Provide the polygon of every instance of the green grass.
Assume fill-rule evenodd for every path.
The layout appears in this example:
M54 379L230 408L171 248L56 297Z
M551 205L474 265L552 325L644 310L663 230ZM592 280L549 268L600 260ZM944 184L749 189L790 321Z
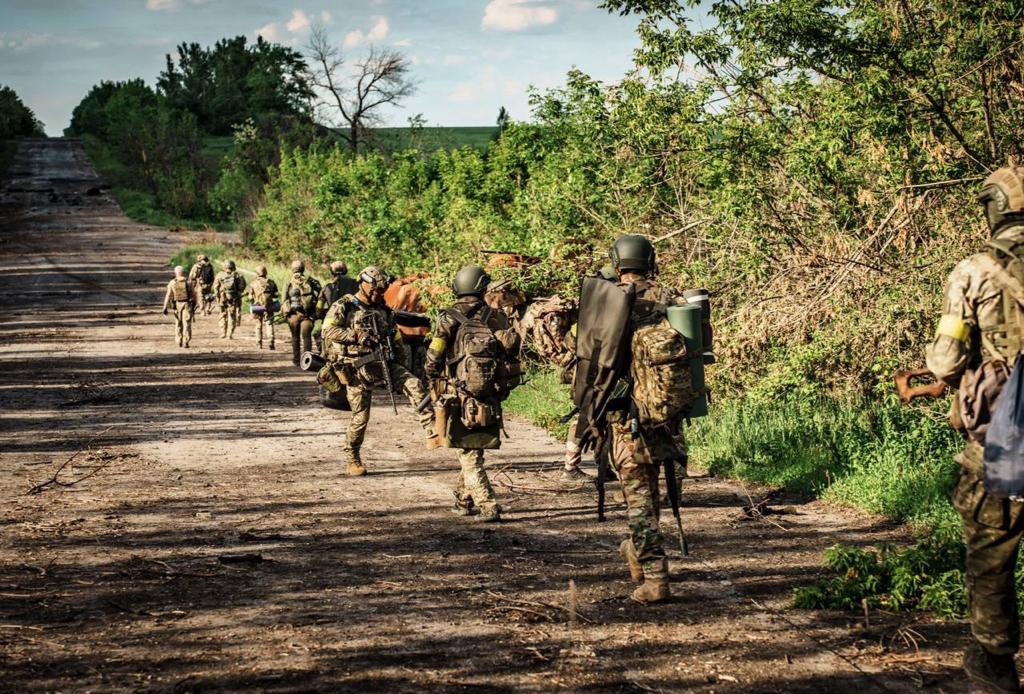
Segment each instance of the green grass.
M207 136L203 137L201 150L202 154L218 159L218 160L230 153L234 145L234 140L232 136L228 135L226 136Z
M484 126L480 127L426 127L415 130L405 127L373 129L370 136L372 145L386 151L396 151L413 148L426 152L430 152L441 149L456 149L462 147L470 147L483 151L496 136L498 131L497 126Z
M527 382L514 390L504 404L504 409L511 413L522 417L534 424L547 429L561 441L567 435L569 424L560 424L559 419L573 408L568 385L561 384L558 370L548 367L541 367L528 373Z

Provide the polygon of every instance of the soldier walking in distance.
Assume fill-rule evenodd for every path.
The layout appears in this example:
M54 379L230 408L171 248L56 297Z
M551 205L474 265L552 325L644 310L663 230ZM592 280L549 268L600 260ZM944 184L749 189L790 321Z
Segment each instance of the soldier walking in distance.
M174 278L168 283L162 312L167 316L169 309L174 311L176 337L178 346L188 348L190 343L195 305L195 295L192 284L186 277L183 266L175 266L174 271Z
M333 278L331 282L324 284L318 298L317 305L317 318L322 320L331 306L344 296L357 294L360 284L353 278L348 276L348 265L342 261L335 261L330 264L330 270Z
M235 330L241 322L241 311L242 299L246 284L245 280L236 270L236 266L234 260L227 260L222 263L222 271L217 274L214 283L214 289L220 308L220 322L222 334L222 339L232 339Z
M483 522L497 522L500 518L500 509L484 466L484 450L500 447L501 419L501 402L519 381L518 364L519 337L510 327L507 315L487 305L483 299L490 278L481 266L473 265L461 268L453 279L452 289L458 300L439 314L434 335L427 350L425 370L432 383L436 409L442 411L447 430L446 444L456 449L460 467L459 486L454 490L455 502L453 513L468 516L478 512Z
M275 339L274 318L277 307L278 288L275 282L267 276L267 266L260 264L256 270L257 276L249 286L249 296L251 304L251 311L255 324L255 332L258 349L263 349L264 334L268 332L269 350L275 350Z
M212 264L206 254L198 254L196 263L192 267L189 274L189 279L194 289L196 310L203 312L208 316L212 312L214 303L212 289L215 278L215 272Z
M321 290L321 284L314 278L306 275L304 261L296 260L291 264L292 276L285 290L281 308L281 312L287 323L291 334L292 361L297 367L302 351L312 351L312 334L317 315L317 303Z
M353 295L345 295L331 306L323 322L323 336L325 357L340 381L345 384L351 412L344 448L348 475L359 476L367 472L360 453L369 419L374 385L389 380L396 389L402 388L415 408L426 396L426 391L419 379L402 366L401 337L396 328L392 311L383 303L383 295L389 283L387 274L375 266L369 266L359 274L359 290ZM418 417L426 434L428 449L438 446L432 409L426 408ZM395 358L384 363L375 358L379 352L390 352Z
M990 412L1001 386L998 374L1008 374L1024 343L1024 169L1006 166L992 173L983 183L979 200L983 204L991 234L987 251L969 257L956 265L948 279L938 331L926 354L926 364L936 377L955 388L976 389L987 402L975 402L974 412ZM980 691L1019 692L1019 679L1014 660L1020 633L1014 573L1024 526L1024 501L986 492L984 450L988 420L978 421L974 413L961 412L956 401L951 419L968 439L964 450L955 458L961 467L952 502L963 518L966 553L966 583L973 638L964 655L963 666L972 684Z

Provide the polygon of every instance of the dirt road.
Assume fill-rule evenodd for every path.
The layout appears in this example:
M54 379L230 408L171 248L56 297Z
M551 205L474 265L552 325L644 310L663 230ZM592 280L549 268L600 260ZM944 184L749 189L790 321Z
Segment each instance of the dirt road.
M123 218L72 140L25 141L0 196L0 690L226 690L316 691L440 689L659 691L960 691L958 656L967 627L910 616L872 614L868 629L857 615L789 610L790 590L815 576L823 549L837 542L876 542L893 534L881 524L818 504L798 504L775 524L741 519L745 492L733 482L693 477L685 488L691 557L672 557L674 601L647 608L628 601L631 585L615 549L625 530L624 512L611 488L610 523L595 523L593 490L560 491L556 478L560 446L539 429L513 422L510 441L489 463L507 514L500 526L478 524L447 513L456 467L451 451L423 451L416 419L407 405L396 416L378 399L364 455L372 474L355 480L342 475L340 443L347 416L319 408L309 377L291 367L286 351L256 351L246 329L231 343L216 338L216 317L199 318L191 350L174 346L172 321L159 313L170 255L189 239L182 233L140 225ZM896 638L897 628L911 624L918 634L919 652ZM576 584L577 618L570 617L570 580ZM28 495L66 463L55 484Z

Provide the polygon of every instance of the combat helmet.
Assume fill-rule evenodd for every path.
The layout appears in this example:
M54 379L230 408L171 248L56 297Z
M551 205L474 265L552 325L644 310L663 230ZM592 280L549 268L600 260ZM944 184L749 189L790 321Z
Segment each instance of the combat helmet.
M256 267L256 273L258 277L267 277L267 267L262 264Z
M360 283L366 283L371 285L374 289L385 290L390 285L391 281L387 273L381 268L377 266L368 266L361 271L359 277Z
M612 245L609 254L615 272L633 271L634 272L648 273L656 271L656 260L654 247L646 237L635 234L627 234L619 237Z
M335 261L330 264L330 270L333 276L337 276L346 275L348 272L348 268L347 264L343 261Z
M296 260L291 263L291 271L294 273L304 273L305 269L304 262L301 260Z
M198 254L196 258L197 262L203 262L208 261L208 257L204 254Z
M461 268L455 275L452 282L452 291L457 297L466 296L482 296L490 283L490 278L484 268L478 265L468 265Z
M994 234L1002 228L1011 224L1024 222L1024 173L1024 169L1016 166L1005 166L991 173L983 183L978 199L985 209L990 231Z
M222 269L229 271L234 271L236 268L235 262L229 259L222 262Z

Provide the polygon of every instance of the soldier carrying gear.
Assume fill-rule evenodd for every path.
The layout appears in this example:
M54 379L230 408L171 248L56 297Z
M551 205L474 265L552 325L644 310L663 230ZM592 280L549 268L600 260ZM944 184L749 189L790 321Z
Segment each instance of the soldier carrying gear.
M374 385L385 381L403 389L415 409L427 396L424 385L400 363L402 348L401 335L396 329L393 313L383 302L384 291L390 283L386 274L377 266L371 266L360 272L360 284L356 293L343 296L330 307L323 323L324 356L329 364L321 372L321 384L332 378L347 386L347 397L352 415L347 429L345 447L348 475L358 476L367 473L360 454L369 419ZM434 413L429 408L419 414L420 423L427 435L427 448L437 447L438 440L434 431ZM396 359L383 363L375 357L382 351L392 353ZM377 350L381 340L389 342L390 350Z
M466 517L478 511L483 522L494 522L500 520L500 509L484 467L484 450L499 448L502 423L501 402L519 381L518 359L519 341L505 314L490 307L482 299L490 279L482 267L473 265L461 268L453 279L452 289L457 298L455 304L438 315L434 336L427 351L425 368L429 378L437 412L438 430L446 446L456 448L461 470L459 486L454 490L455 502L453 512Z
M212 312L214 304L213 284L215 279L215 272L213 266L205 254L198 254L196 263L192 267L188 278L194 288L195 296L195 302L197 309L208 315Z
M979 200L984 208L991 234L987 251L969 257L955 267L949 277L936 336L926 352L926 364L936 377L959 390L949 421L966 436L966 447L956 458L962 469L953 493L953 503L963 519L966 550L966 583L973 638L962 659L965 672L973 683L1000 691L1018 691L1019 681L1013 658L1020 644L1014 569L1024 528L1024 501L988 492L985 487L984 447L989 415L1024 342L1024 169L1006 166L992 173L983 183Z
M333 277L333 281L324 285L319 294L316 308L318 318L322 320L331 306L342 297L346 295L353 295L358 291L359 283L354 279L347 276L348 270L347 264L342 261L335 261L330 264L330 270Z
M258 349L263 349L263 338L265 332L269 333L269 350L275 350L275 340L274 317L275 313L280 307L278 299L278 289L276 283L267 276L267 266L260 264L256 270L257 276L249 286L250 311L255 323L255 332Z
M236 270L234 260L225 260L222 264L222 270L215 278L213 287L220 307L220 322L222 334L222 339L232 339L235 330L241 322L241 311L243 294L246 287L246 281Z
M192 325L195 307L195 292L191 281L186 278L184 268L177 265L174 269L174 277L168 284L162 311L166 316L171 308L174 312L176 337L178 346L188 348L192 332Z
M292 363L298 367L301 352L312 351L312 334L317 315L317 300L321 291L320 282L314 278L305 276L305 267L303 261L297 260L291 264L292 276L285 290L280 310L290 329L293 359Z

